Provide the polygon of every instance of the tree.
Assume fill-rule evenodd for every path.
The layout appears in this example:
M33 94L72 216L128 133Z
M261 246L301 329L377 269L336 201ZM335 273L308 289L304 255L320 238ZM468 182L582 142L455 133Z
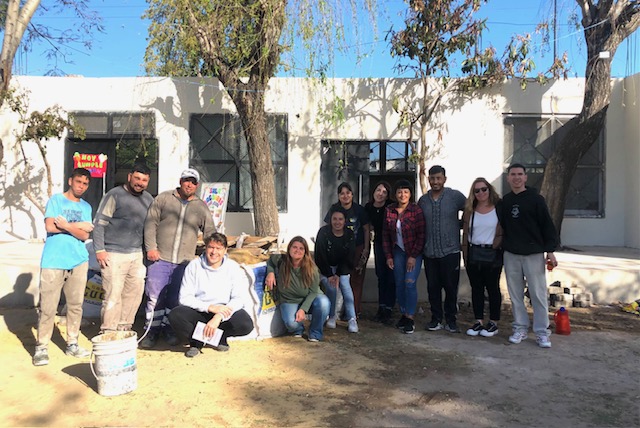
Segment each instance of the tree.
M439 150L438 141L429 142L427 133L431 130L439 130L441 123L437 122L436 114L450 93L464 93L503 82L506 78L521 77L521 86L526 87L528 75L535 66L529 55L530 35L514 37L502 56L497 58L495 49L490 47L480 52L477 43L486 27L486 20L475 19L474 15L487 0L410 0L404 29L390 32L391 54L398 59L396 69L401 73L412 71L419 82L422 93L420 97L394 101L394 107L401 115L401 125L409 127L408 141L412 149L412 159L418 167L419 184L423 193L427 191L426 161L436 155ZM535 78L540 82L544 82L551 76L556 76L564 71L565 58L555 60L550 69ZM455 69L456 60L461 64ZM416 128L419 135L414 139Z
M611 93L611 60L620 44L640 26L640 0L576 0L582 14L582 22L587 49L587 61L585 75L585 86L583 104L580 114L567 124L573 126L564 138L555 148L545 167L541 191L547 201L554 224L560 233L564 213L567 194L579 160L597 140L604 126ZM609 52L609 58L600 58L600 52Z
M308 42L315 35L320 34L328 41L345 39L341 18L337 18L341 10L327 0L316 1L300 0L289 8L287 0L149 0L150 6L146 14L152 21L149 31L150 40L145 57L147 72L151 74L167 74L173 76L209 76L218 78L235 105L241 122L248 149L255 221L255 234L260 235L277 235L279 228L273 169L267 133L267 123L264 105L267 85L281 63L281 55L289 48L283 44L285 24L299 23L298 35L310 49L311 63L323 49ZM325 71L329 61L316 66ZM348 2L353 8L357 2ZM326 19L313 19L319 15Z

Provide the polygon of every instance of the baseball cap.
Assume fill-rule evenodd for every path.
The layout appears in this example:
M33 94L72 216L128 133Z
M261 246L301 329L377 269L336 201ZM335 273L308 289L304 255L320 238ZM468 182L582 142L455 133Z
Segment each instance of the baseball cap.
M180 179L182 180L188 178L194 178L198 183L200 180L200 176L198 172L194 169L193 168L189 168L183 171L182 171Z

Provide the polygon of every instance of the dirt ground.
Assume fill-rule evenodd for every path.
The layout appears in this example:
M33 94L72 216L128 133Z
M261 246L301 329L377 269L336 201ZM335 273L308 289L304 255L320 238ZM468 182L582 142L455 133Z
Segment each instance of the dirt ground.
M510 313L505 310L499 336L487 338L423 330L428 314L419 314L416 333L406 336L389 327L369 321L375 308L366 305L358 334L348 334L344 324L328 331L325 342L313 343L290 337L263 340L232 342L228 354L209 349L195 359L185 358L181 347L137 351L138 387L134 392L116 397L101 397L88 363L63 355L63 339L57 333L50 348L50 365L41 367L31 366L36 318L35 309L0 309L6 328L0 328L0 371L0 426L240 426L244 427L283 426L393 426L502 427L520 426L615 427L640 426L640 381L638 366L640 359L640 317L621 312L618 307L606 306L570 310L572 332L570 336L552 335L552 349L538 349L533 336L519 345L508 344ZM86 348L97 331L95 323L83 326L81 342ZM460 327L466 329L471 323L471 308L461 308Z

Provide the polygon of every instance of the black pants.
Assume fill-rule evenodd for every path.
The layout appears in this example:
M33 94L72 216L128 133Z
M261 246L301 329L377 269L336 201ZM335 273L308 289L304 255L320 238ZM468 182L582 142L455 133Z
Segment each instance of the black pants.
M489 302L489 306L490 320L496 321L500 320L500 311L502 298L499 283L502 270L502 265L496 266L486 263L469 262L466 268L472 290L472 302L475 319L480 320L484 319L484 311L485 289L486 289Z
M200 312L188 306L180 305L172 310L169 316L170 323L178 338L184 343L189 342L190 345L201 349L205 343L192 339L193 332L198 321L206 323L212 319L214 315L213 313ZM250 333L254 327L252 319L244 309L240 309L233 314L230 319L221 323L219 327L224 332L219 344L227 345L227 337L244 336Z
M448 255L441 258L425 258L424 262L427 285L428 297L430 304L432 316L432 321L442 322L443 317L448 324L456 321L457 308L457 300L460 270L460 252ZM445 293L444 308L443 314L442 293L443 288Z

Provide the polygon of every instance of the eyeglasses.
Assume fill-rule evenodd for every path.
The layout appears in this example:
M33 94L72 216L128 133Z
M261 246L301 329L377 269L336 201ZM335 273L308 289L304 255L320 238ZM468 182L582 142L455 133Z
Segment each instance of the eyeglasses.
M474 190L474 194L477 194L481 192L487 192L488 188L489 187L482 187L480 188L475 188Z

